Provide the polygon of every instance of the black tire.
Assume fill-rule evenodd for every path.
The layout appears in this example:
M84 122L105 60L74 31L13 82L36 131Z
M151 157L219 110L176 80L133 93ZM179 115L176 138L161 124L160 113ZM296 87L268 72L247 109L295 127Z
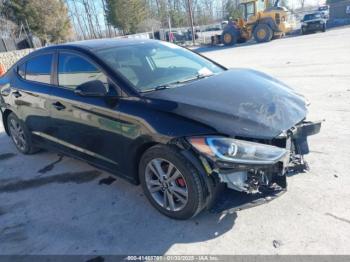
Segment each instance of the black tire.
M326 24L323 24L322 32L326 32Z
M233 28L229 28L231 29L224 30L221 36L221 42L226 46L231 46L235 45L240 37L240 35L239 31Z
M161 213L171 218L176 219L183 220L191 218L197 215L205 207L204 202L204 196L203 189L199 172L185 157L174 148L162 145L156 145L146 151L141 158L139 165L139 174L141 185L146 196L152 205ZM180 173L186 184L187 195L187 201L182 209L174 211L170 209L170 204L165 207L158 203L152 194L159 194L161 200L164 195L164 188L155 193L151 193L149 187L150 184L146 181L148 172L147 166L153 161L157 161L160 160L164 160L172 164ZM173 196L173 201L178 201L177 203L181 202ZM161 165L161 169L166 168Z
M272 41L271 40L273 36L273 32L271 28L266 24L258 24L255 28L253 33L255 41L259 43L266 42Z
M10 113L7 117L7 125L9 132L10 136L16 147L18 151L24 154L32 154L38 151L38 149L37 148L33 146L31 136L27 128L23 122L13 113Z
M306 34L306 32L302 27L301 32L301 34L304 35Z

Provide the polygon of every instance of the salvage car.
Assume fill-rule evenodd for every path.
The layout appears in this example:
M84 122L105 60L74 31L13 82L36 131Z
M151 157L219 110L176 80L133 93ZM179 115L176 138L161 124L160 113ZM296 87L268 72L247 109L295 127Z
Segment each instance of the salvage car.
M140 184L151 204L164 215L177 219L189 219L214 203L216 190L221 187L251 194L285 191L287 186L286 177L287 172L303 161L303 156L309 152L307 137L320 132L321 122L311 122L306 119L308 103L305 98L283 83L261 72L245 69L229 69L198 54L170 43L152 40L125 40L92 40L52 46L36 50L16 63L0 80L0 105L4 127L17 149L24 154L31 154L42 148L54 150L79 159L126 179L136 185Z
M327 27L326 22L327 24L327 20L326 17L320 12L315 12L317 13L306 14L302 20L301 31L302 35L303 34L320 31L325 32Z

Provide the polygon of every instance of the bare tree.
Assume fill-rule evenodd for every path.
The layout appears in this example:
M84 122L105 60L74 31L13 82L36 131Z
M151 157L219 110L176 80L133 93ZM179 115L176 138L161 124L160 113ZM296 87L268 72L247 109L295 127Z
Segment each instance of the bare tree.
M85 10L86 15L88 24L89 26L90 31L92 34L94 38L98 38L97 37L93 23L92 18L91 11L87 0L82 0L83 5Z
M301 8L303 9L305 5L306 0L298 0L299 3Z
M81 18L80 12L81 13L78 9L77 5L76 0L71 0L73 4L74 10L74 15L77 19L78 25L81 31L84 38L85 39L87 39L89 34L88 30L85 29L87 28L85 23L82 22L84 22ZM82 27L85 26L85 28ZM68 6L69 8L69 5Z

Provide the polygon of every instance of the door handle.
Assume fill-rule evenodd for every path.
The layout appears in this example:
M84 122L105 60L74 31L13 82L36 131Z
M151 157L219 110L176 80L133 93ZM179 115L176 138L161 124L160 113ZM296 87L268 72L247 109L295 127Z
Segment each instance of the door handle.
M59 102L56 102L52 104L58 111L63 110L66 108L64 105Z
M16 98L18 98L22 96L20 92L19 91L15 91L11 94Z

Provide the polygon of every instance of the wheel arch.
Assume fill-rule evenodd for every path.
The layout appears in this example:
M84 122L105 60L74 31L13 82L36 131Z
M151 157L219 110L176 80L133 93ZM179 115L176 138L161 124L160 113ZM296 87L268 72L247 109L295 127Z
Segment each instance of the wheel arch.
M131 165L131 172L134 183L134 184L138 185L140 184L139 173L139 165L141 158L146 151L150 148L161 143L154 141L145 141L144 143L137 147L132 154L131 160L132 158Z
M213 174L208 174L203 165L203 164L199 158L192 152L189 150L183 149L179 152L198 170L200 176L200 180L202 184L204 197L205 199L205 205L203 206L207 207L208 205L212 200L212 198L214 194L213 190L214 182L211 176Z
M12 113L14 113L9 109L5 109L2 115L2 119L4 128L7 135L10 136L10 135L7 123L7 117Z
M205 205L209 203L213 194L213 185L214 181L210 181L210 174L207 173L201 161L198 156L196 156L194 152L189 149L181 143L182 139L171 139L168 143L164 143L157 141L148 141L139 146L133 155L132 170L133 177L136 185L140 184L139 171L138 173L139 167L139 163L144 153L149 149L157 145L168 146L175 150L187 160L189 161L191 165L198 170L200 180L202 185L205 202Z

